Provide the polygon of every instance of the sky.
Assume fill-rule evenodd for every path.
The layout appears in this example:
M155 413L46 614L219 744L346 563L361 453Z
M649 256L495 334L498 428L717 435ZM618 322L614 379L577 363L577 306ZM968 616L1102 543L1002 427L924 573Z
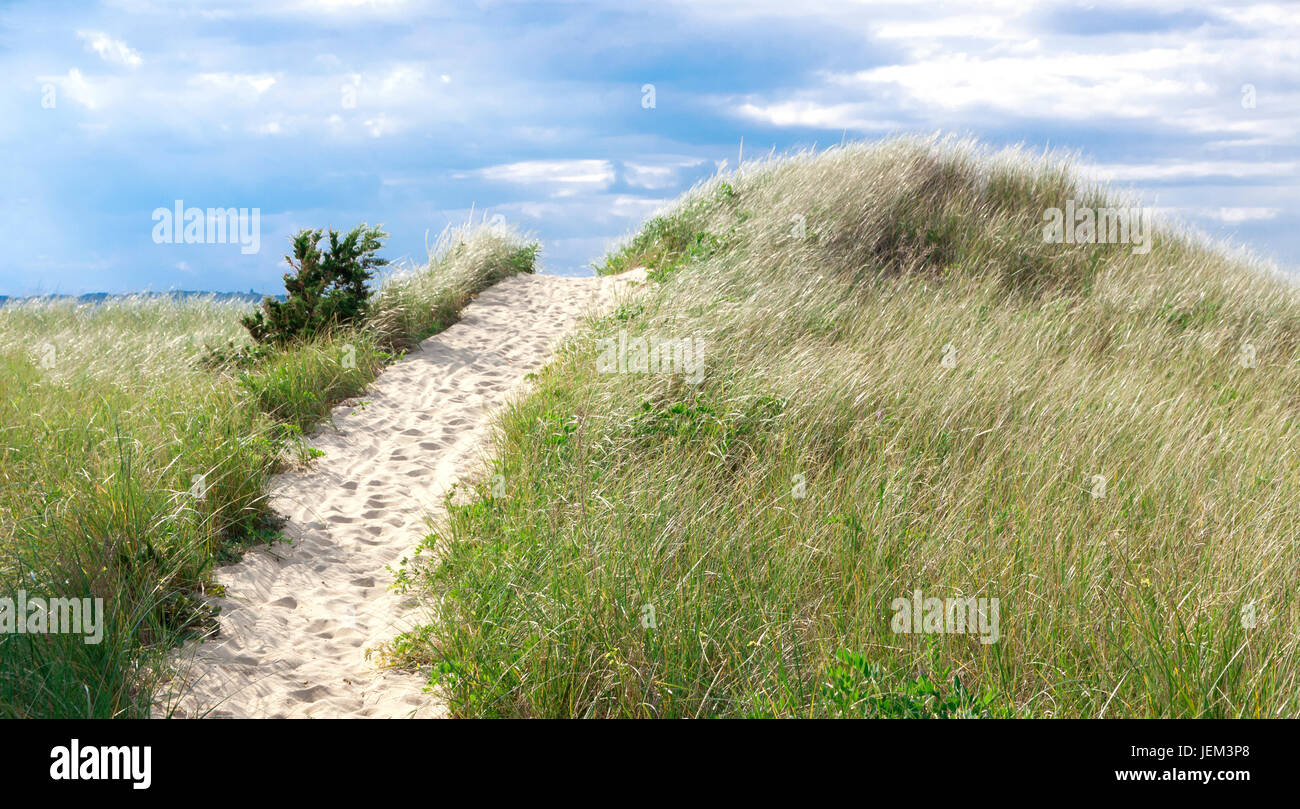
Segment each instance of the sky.
M998 147L1020 145L1071 151L1082 171L1137 194L1143 203L1297 273L1300 261L1300 3L1134 1L933 3L718 0L675 2L408 2L404 0L0 1L0 295L187 289L279 293L289 235L301 228L383 224L390 235L383 256L419 264L442 229L473 217L502 217L541 241L543 272L581 274L664 203L743 156L749 158L901 133L955 133ZM165 243L172 233L158 209L209 208L256 210L257 243Z

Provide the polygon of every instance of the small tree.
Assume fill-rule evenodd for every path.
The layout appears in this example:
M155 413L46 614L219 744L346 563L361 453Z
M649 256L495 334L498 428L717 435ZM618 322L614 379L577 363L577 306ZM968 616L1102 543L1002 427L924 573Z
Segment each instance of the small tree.
M243 318L242 323L256 342L282 345L325 332L336 327L355 323L365 316L370 291L366 284L373 275L373 269L389 263L375 255L388 235L379 228L362 224L343 237L333 229L328 229L328 249L322 252L320 243L325 231L306 229L299 231L292 239L293 255L284 257L294 272L283 275L287 296L283 302L264 297L261 310Z

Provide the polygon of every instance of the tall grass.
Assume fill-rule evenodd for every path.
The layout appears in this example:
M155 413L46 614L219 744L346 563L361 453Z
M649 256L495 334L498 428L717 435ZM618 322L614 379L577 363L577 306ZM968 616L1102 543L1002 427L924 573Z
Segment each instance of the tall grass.
M514 271L531 271L535 248L503 228L466 227L445 238L424 268L384 281L375 299L374 316L361 330L333 333L288 349L250 358L239 317L249 307L203 299L127 298L91 305L45 300L10 303L0 311L0 596L97 597L105 600L105 636L100 644L86 644L79 634L0 634L0 716L147 716L166 650L183 634L201 629L207 616L202 599L214 565L230 560L244 542L268 535L263 522L267 484L300 433L321 421L339 399L360 394L398 350L453 322L469 295ZM240 362L213 362L214 356L240 356ZM214 345L234 349L213 355Z
M540 247L505 226L470 223L446 228L430 249L431 263L418 271L398 271L384 278L371 304L371 314L366 330L381 343L400 346L411 344L440 331L455 321L464 307L477 292L511 275L533 272Z
M436 552L419 579L439 605L428 626L394 644L407 660L432 664L456 714L499 716L787 716L972 715L1201 717L1292 716L1300 712L1296 585L1300 524L1300 300L1292 286L1166 225L1145 255L1124 244L1047 244L1042 237L1043 209L1115 199L1074 179L1067 166L1014 152L990 155L965 142L899 139L770 161L703 184L606 260L607 273L648 264L654 285L570 342L530 395L503 416L495 468L505 492L485 481L469 505L455 505L426 543ZM672 374L598 373L598 340L621 332L706 340L706 374L698 386ZM892 603L919 590L927 597L999 598L1000 638L989 644L970 634L892 632Z

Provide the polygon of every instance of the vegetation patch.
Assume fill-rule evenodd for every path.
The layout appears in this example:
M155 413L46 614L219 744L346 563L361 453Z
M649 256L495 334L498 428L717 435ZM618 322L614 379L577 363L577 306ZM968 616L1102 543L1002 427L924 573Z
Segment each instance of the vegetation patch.
M286 301L270 301L254 314L247 304L144 296L88 304L43 300L6 303L0 318L0 598L58 597L103 599L103 639L90 645L78 634L0 633L0 717L147 717L169 648L211 624L205 601L214 567L234 560L249 544L279 541L278 527L265 505L270 476L287 464L306 464L319 454L303 438L342 399L360 394L390 360L452 322L475 293L514 273L532 271L537 247L502 227L463 227L444 233L425 267L388 274L376 283L361 284L383 263L375 254L382 232L362 227L342 236L308 231L295 238Z
M1292 716L1300 712L1300 646L1295 640L1300 474L1297 468L1300 300L1293 288L1170 227L1155 230L1147 253L1119 243L1053 243L1043 236L1046 209L1125 202L1074 180L1067 167L1015 152L990 154L960 142L898 139L755 164L701 186L655 218L600 266L603 273L648 266L652 284L611 316L592 321L501 420L494 470L431 534L432 553L405 573L440 608L404 641L404 657L430 665L455 714L470 716L1197 716ZM641 335L690 338L706 346L704 373L695 384L676 373L601 373L599 341ZM917 592L944 602L999 599L998 637L936 627L896 632L892 604Z

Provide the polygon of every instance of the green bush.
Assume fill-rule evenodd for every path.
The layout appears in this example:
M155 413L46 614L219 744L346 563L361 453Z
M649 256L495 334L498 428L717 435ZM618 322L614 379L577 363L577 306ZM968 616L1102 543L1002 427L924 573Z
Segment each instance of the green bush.
M242 323L256 342L283 345L325 333L337 327L354 324L364 318L370 293L367 283L373 275L372 269L387 265L387 260L375 256L387 234L377 227L371 228L363 223L343 237L333 229L328 230L329 248L324 252L319 247L325 232L319 229L299 231L293 240L293 256L284 257L294 272L283 275L288 297L284 302L265 297L260 311L242 319Z

